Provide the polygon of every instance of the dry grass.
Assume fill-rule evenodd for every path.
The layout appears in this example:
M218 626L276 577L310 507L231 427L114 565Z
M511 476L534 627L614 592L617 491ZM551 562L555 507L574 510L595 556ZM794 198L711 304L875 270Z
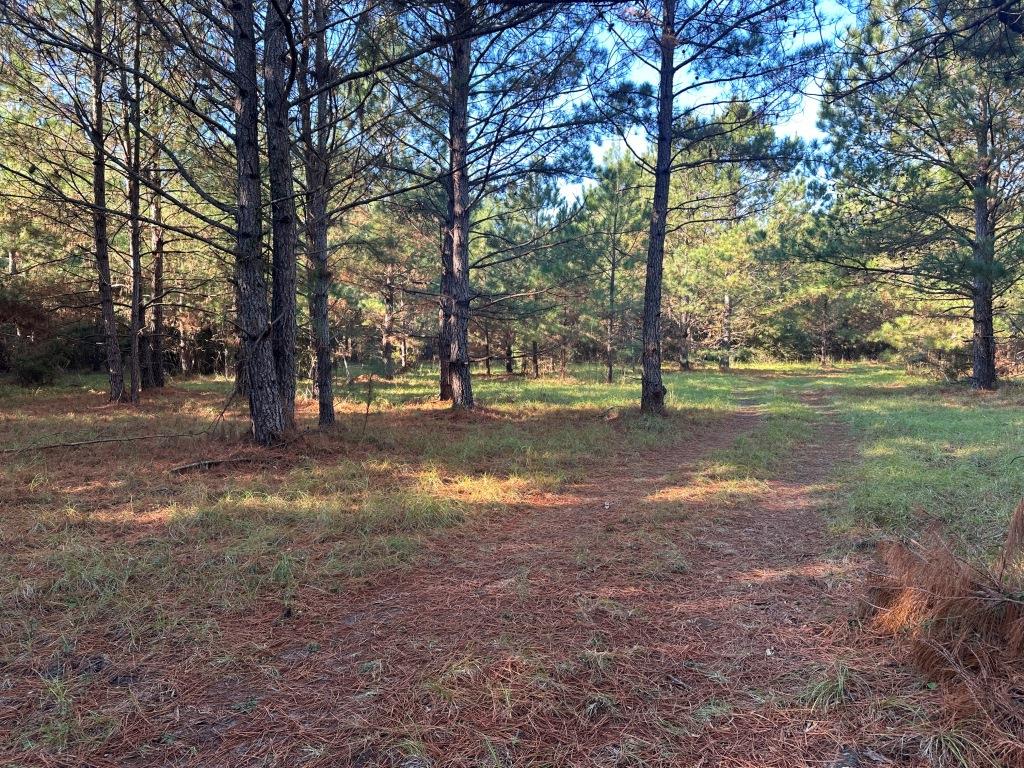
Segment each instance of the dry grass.
M722 418L728 411L724 388L680 388L683 407L668 423L648 423L628 407L628 387L606 389L576 380L541 382L526 392L521 384L483 385L484 409L458 418L430 399L427 378L378 385L368 421L359 387L339 403L339 428L325 433L311 428L315 404L300 404L301 439L281 449L259 450L244 443L244 414L232 409L219 419L226 391L219 381L149 393L140 407L110 406L92 382L38 394L0 386L0 444L11 447L157 433L190 433L217 428L202 436L9 453L0 484L0 609L4 618L0 630L0 729L5 755L31 762L80 755L130 735L125 718L157 716L161 694L138 687L188 688L188 670L229 668L243 658L258 663L246 645L272 626L288 626L325 596L343 594L410 569L424 553L424 543L445 532L491 516L498 521L555 498L585 470L598 471L625 455L670 441L694 424ZM176 476L168 470L197 459L242 457L249 460Z
M374 386L377 396L364 432L365 389L356 386L339 404L339 429L321 433L312 428L314 403L302 402L302 439L266 452L245 445L242 414L230 411L215 433L202 437L16 454L4 465L0 496L0 764L89 766L337 766L428 768L444 766L721 766L769 768L828 765L846 752L922 767L971 748L971 734L935 718L936 691L894 660L889 648L847 626L863 563L834 552L821 521L835 467L852 455L850 437L818 403L802 397L813 377L761 372L670 377L674 414L666 421L642 419L632 408L634 386L605 387L584 376L566 381L481 381L481 412L458 418L431 400L427 378ZM152 396L138 409L108 406L88 388L28 395L0 387L0 438L6 445L203 428L217 417L225 391L218 382L189 383ZM250 461L174 476L171 467L208 457L244 457Z
M939 763L1004 765L1024 765L1024 502L1020 503L1012 517L1006 541L994 564L973 563L955 554L934 529L923 543L886 542L879 548L884 569L872 586L868 602L874 628L898 637L916 666L941 689L943 706L956 737L938 738L926 746Z

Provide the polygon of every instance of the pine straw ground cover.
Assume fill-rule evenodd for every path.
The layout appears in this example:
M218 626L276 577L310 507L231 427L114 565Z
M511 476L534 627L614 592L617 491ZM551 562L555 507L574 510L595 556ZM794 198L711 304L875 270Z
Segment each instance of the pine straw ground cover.
M866 607L874 629L892 634L906 649L918 669L942 684L944 709L951 723L958 723L962 735L957 748L965 763L968 758L984 759L991 764L1024 765L1024 502L1017 507L1002 554L990 567L972 563L952 551L938 532L931 532L924 543L886 542L880 552L883 567L871 586Z
M855 416L882 390L886 404L935 389L874 368L818 376L808 369L670 377L674 415L666 421L643 421L631 408L636 382L605 388L587 371L570 380L480 382L482 412L457 419L432 401L426 376L375 387L369 417L359 385L341 405L341 428L327 435L309 431L286 448L259 452L240 443L241 419L231 410L213 431L194 437L5 454L0 501L0 765L369 766L631 766L972 765L984 748L941 716L941 688L904 665L896 648L850 625L867 561L849 546L875 523L856 503L858 478L875 477L875 448L892 436ZM196 432L215 421L225 399L223 382L188 383L153 396L139 408L111 407L85 384L36 394L0 389L1 447L141 434ZM169 469L204 458L245 458L204 471L171 475ZM825 528L823 510L833 513L843 538ZM312 423L314 404L303 403L304 424Z

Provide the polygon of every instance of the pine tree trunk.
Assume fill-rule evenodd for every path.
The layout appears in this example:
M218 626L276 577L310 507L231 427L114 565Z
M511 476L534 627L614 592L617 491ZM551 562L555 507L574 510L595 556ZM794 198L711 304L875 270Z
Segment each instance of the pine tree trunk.
M992 272L994 257L995 228L989 208L990 175L986 167L976 176L974 189L975 235L973 259L974 274L971 287L973 333L972 338L972 385L975 389L990 390L995 388L997 379L995 361L995 350ZM984 158L987 153L987 140L979 139L981 154Z
M511 339L507 339L505 349L505 370L507 374L512 374L514 371L514 352Z
M614 343L614 325L616 306L616 272L617 262L615 238L615 233L613 232L610 250L610 267L608 289L608 313L606 323L606 383L612 384L614 375L615 352ZM617 224L613 224L613 230Z
M142 300L143 275L142 268L142 233L140 183L142 170L141 151L141 84L137 73L133 78L125 124L125 137L129 214L129 245L132 276L131 280L130 343L130 401L138 404L143 384L142 379L142 353L141 346L144 324L144 312ZM139 71L141 64L141 34L140 21L137 14L135 20L133 62L135 73ZM123 81L123 89L128 92L128 83Z
M439 401L451 401L452 395L449 358L450 354L450 324L451 312L450 305L451 245L450 229L447 218L440 228L441 240L441 273L438 302L438 319L437 352L439 367Z
M153 262L152 305L152 314L153 322L151 338L152 372L153 386L162 388L165 384L164 357L164 238L161 191L162 177L158 164L154 163L152 174L153 196L151 210L151 246Z
M731 367L732 345L732 301L730 295L725 294L723 304L723 312L722 331L721 352L719 366L721 370L729 370Z
M690 355L691 351L690 328L689 298L684 296L684 309L681 319L681 336L679 357L680 359L680 370L685 372L691 369Z
M539 367L538 344L536 340L532 340L532 361L534 378L539 380Z
M307 260L309 267L309 307L315 360L313 377L318 403L318 424L324 428L335 423L333 396L333 350L329 316L329 297L333 279L329 266L328 233L329 226L328 215L330 177L328 137L329 101L324 81L329 75L326 47L327 28L322 0L306 0L303 6L304 31L307 37L313 36L313 67L309 66L307 45L304 70L312 69L316 95L310 99L305 77L298 78L302 107L303 153L306 182L305 217Z
M310 313L315 359L315 376L318 404L318 424L323 427L336 423L333 401L333 352L329 316L329 292L333 279L328 266L328 238L326 218L326 195L323 195L322 208L320 202L314 205L317 210L314 223L307 211L307 237L309 241L309 258L311 265Z
M451 351L451 319L450 300L451 296L450 281L450 258L446 251L444 261L439 302L439 331L437 341L437 349L439 364L439 400L444 401L451 401L453 397L451 379L450 355Z
M130 258L132 270L130 340L129 362L130 366L130 401L138 404L143 386L142 373L142 346L144 322L144 310L142 302L142 284L143 278L141 262L141 223L137 217L139 212L137 202L130 202ZM137 196L138 188L133 192Z
M395 297L394 288L391 282L390 274L385 285L383 298L385 310L382 325L382 354L384 373L384 378L390 380L394 378L394 350L393 341L395 310Z
M819 321L819 365L824 368L828 366L829 362L828 356L829 348L828 300L828 296L826 294L822 299L821 315Z
M451 44L451 80L449 112L449 139L450 143L448 193L447 237L451 268L446 305L450 308L449 326L449 376L453 409L471 409L474 405L469 356L469 328L470 306L469 259L470 199L468 160L468 107L471 83L471 22L469 6L464 2L459 2L454 23L455 38Z
M976 278L973 285L972 302L973 337L972 344L972 380L974 388L988 390L995 389L997 377L995 363L995 355L992 288L989 281Z
M143 332L140 340L141 356L142 386L143 391L150 391L156 387L154 376L154 364L153 359L152 336L151 331L147 330ZM144 329L146 327L144 317Z
M296 276L297 268L297 239L293 173L291 159L292 136L289 125L288 86L290 75L287 29L291 22L288 12L291 6L290 0L276 0L268 4L265 23L265 76L264 103L265 107L269 186L271 199L272 265L271 340L284 429L289 432L294 426L296 388L297 298Z
M92 123L91 129L93 206L92 210L93 240L98 279L98 285L109 386L109 399L114 402L125 398L124 376L110 268L108 225L106 195L106 151L105 144L103 30L104 26L103 0L93 0L92 10L91 51Z
M263 446L279 441L285 431L270 335L271 330L262 260L261 196L256 45L253 0L239 0L232 5L234 59L236 176L237 190L235 276L238 292L238 325L240 330L245 387L247 391L254 439Z
M674 87L674 50L676 42L674 31L676 0L664 0L660 43L659 94L657 124L657 142L655 164L655 178L646 268L642 333L642 378L641 411L645 413L664 414L666 389L662 381L661 368L660 322L663 267L671 172Z
M188 342L188 338L186 324L184 297L179 294L178 299L176 303L177 307L178 349L178 365L179 373L184 376L190 376L194 371L194 357L191 346ZM238 290L236 281L235 289Z
M492 355L491 353L490 330L489 325L485 324L484 327L485 349L485 372L487 376L491 376L491 359Z

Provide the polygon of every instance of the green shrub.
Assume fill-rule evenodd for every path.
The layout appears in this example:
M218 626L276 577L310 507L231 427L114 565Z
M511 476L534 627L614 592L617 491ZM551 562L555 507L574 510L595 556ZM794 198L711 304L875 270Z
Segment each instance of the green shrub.
M909 372L920 371L952 381L970 371L971 361L970 346L963 324L950 319L925 318L903 315L884 325L875 336L895 348L894 361L903 365Z
M33 345L24 345L12 352L10 367L17 383L24 387L36 387L53 385L67 364L67 355L58 343L52 341Z

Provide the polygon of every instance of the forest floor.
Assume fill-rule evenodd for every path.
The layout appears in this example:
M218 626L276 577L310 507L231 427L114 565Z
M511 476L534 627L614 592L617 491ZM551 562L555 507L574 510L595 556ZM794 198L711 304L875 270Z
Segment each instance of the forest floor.
M651 421L634 413L635 381L603 386L585 369L569 380L481 379L479 412L458 418L430 400L430 379L417 377L350 391L340 404L340 426L268 452L243 446L240 413L218 420L227 384L207 380L175 386L134 408L106 405L90 380L40 394L0 387L0 449L5 448L0 523L0 765L135 766L756 766L991 765L969 728L942 715L942 688L905 665L898 647L862 626L859 609L874 541L938 520L976 552L992 550L1024 488L1009 468L1024 429L1020 389L982 396L871 366L830 369L790 368L670 376L672 416ZM27 445L202 431L203 435L21 451ZM178 473L175 467L209 457L231 462Z

